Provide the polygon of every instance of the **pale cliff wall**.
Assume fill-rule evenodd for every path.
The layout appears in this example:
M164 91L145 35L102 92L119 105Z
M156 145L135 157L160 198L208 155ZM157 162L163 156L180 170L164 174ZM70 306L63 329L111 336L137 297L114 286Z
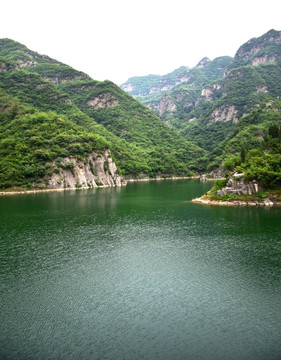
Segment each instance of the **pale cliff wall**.
M122 186L122 178L118 173L117 168L110 155L110 151L106 150L103 154L93 153L89 154L87 158L83 161L77 159L73 157L66 157L61 160L59 166L54 165L54 170L51 177L45 177L44 181L47 187L51 189L83 188L94 188L100 186Z
M226 187L221 190L217 191L217 195L220 196L228 194L247 195L251 195L255 194L260 191L263 190L262 186L256 181L254 180L250 182L246 182L244 178L244 174L234 174L229 180L226 185Z

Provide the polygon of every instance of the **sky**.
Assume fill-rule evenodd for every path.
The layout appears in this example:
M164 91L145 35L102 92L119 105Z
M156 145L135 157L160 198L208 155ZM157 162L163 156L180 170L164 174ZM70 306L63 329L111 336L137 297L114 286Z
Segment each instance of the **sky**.
M281 30L281 0L269 0L265 1L249 0L145 0L52 0L45 1L32 0L10 0L1 3L0 38L9 38L24 44L30 49L49 56L86 73L96 80L110 80L119 85L131 77L152 74L166 74L183 65L193 67L205 56L211 59L225 55L234 56L239 47L251 38L260 36L271 29Z

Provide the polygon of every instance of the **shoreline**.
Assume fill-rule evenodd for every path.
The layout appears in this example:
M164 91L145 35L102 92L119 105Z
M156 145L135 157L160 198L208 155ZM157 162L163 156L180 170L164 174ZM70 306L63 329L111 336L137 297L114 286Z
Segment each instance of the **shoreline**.
M227 201L211 200L207 199L203 199L200 197L201 198L196 198L191 200L191 202L209 206L232 206L237 207L241 206L243 207L247 206L251 207L256 206L268 207L277 206L281 206L281 201L270 201L272 200L265 201L267 200L261 201L243 201L239 200Z
M66 188L56 188L52 189L48 188L44 189L22 190L6 191L0 191L0 196L10 195L17 195L32 194L48 192L57 192L79 190L86 190L103 188L107 188L112 187L112 188L119 187L121 186L100 185L100 186L95 187L91 188L92 187ZM189 177L169 177L165 178L161 177L153 178L128 179L124 179L124 181L121 187L126 185L129 182L143 182L154 181L175 180L195 179L199 179L199 176L191 176Z
M120 186L101 185L101 186L94 187L90 188L92 187L66 188L61 188L47 189L49 188L43 189L25 190L5 191L0 191L0 196L11 195L33 194L39 193L50 192L61 192L65 191L82 190L91 190L101 188L106 188L113 187L111 188L120 187Z
M196 175L197 176L176 177L178 176L172 177L161 177L151 178L147 177L143 178L129 179L125 179L125 182L138 182L157 181L174 180L179 180L194 179L198 179L201 177Z

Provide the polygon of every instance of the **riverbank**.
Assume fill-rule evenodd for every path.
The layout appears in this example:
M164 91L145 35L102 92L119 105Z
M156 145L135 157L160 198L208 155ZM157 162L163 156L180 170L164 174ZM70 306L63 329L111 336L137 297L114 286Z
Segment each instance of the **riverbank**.
M151 181L156 181L173 180L179 180L194 179L198 179L201 177L199 176L191 176L181 177L174 176L170 177L161 177L151 178L147 177L141 178L135 178L129 179L131 178L125 179L126 182L134 182Z
M11 190L9 189L5 191L0 191L0 196L11 195L33 194L39 193L56 192L79 190L85 190L103 188L114 187L116 186L104 185L100 185L98 186L93 188L89 187L81 187L61 188L57 188L49 189L51 188L39 189L34 189L30 190L26 189L20 189ZM136 178L126 179L122 182L121 186L125 186L129 182L143 182L154 181L175 180L197 179L199 179L199 176L190 176L188 177L161 177L151 178L147 177L143 178Z
M215 181L214 185L209 192L198 198L192 200L192 202L205 205L224 206L281 206L281 189L277 188L273 189L265 188L256 180L249 181L245 180L243 173L235 173L228 179L222 179Z
M106 188L111 187L113 186L106 185L102 185L97 187L92 188L88 187L70 188L65 188L47 189L49 188L43 189L23 190L14 190L2 191L0 192L0 196L10 195L29 194L43 193L54 192L72 191L75 190L87 190L91 189Z
M281 201L271 200L272 199L267 199L260 201L256 200L252 201L251 200L247 201L248 200L231 200L227 201L219 200L205 199L202 197L191 200L191 202L196 203L203 204L201 205L218 206L252 206L250 207L257 206L281 206Z

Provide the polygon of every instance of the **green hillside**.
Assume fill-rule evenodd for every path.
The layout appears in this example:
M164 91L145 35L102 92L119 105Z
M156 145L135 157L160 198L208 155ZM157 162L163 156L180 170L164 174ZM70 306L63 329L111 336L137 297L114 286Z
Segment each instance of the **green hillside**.
M1 187L34 185L42 176L47 174L48 163L69 155L83 157L93 150L110 149L119 170L124 175L136 176L143 173L149 176L190 175L199 170L200 166L197 160L204 155L204 150L183 139L176 131L167 126L151 111L111 82L97 82L85 74L57 61L41 55L12 40L2 39L0 43L0 82L2 108L6 110L1 115L1 142L2 156L1 161L2 173ZM33 136L40 137L32 145L22 131ZM32 173L32 178L26 169L29 165L34 169L42 169ZM60 145L56 137L62 133L66 139ZM20 109L24 112L12 114L7 109ZM7 170L9 163L15 170L11 176ZM26 152L24 156L16 152L23 147ZM43 154L37 156L33 155L37 150ZM10 141L11 147L5 147ZM61 119L58 124L56 119ZM48 133L44 132L48 127Z
M252 111L247 115L241 118L240 120L229 133L228 135L209 155L212 159L208 166L208 171L223 165L225 171L227 172L240 165L243 166L243 172L247 173L250 171L252 174L252 178L254 178L253 172L253 166L251 166L251 170L247 169L247 168L250 163L244 162L241 156L244 157L250 161L253 154L258 154L265 159L269 159L271 153L277 153L281 154L281 140L280 136L281 122L281 100L272 100L262 103L259 108ZM280 157L276 167L281 167L281 157ZM277 129L274 134L273 133L273 129ZM264 159L260 162L263 163Z
M187 176L222 167L226 173L236 167L244 172L248 179L256 178L267 186L279 186L281 106L279 98L281 94L281 61L280 56L281 32L271 30L260 38L252 39L240 47L233 59L225 56L210 60L204 57L193 70L184 66L164 76L132 77L124 86L140 100L134 98L110 81L101 82L92 79L86 74L58 61L30 50L23 45L8 39L0 39L0 185L2 189L18 187L29 188L47 186L49 178L61 168L66 166L64 159L71 157L85 162L93 152L102 154L108 148L120 174L131 177L144 176ZM145 106L142 102L148 104L154 111ZM155 113L160 114L161 120Z
M82 157L94 151L104 150L110 147L110 143L101 136L92 132L88 132L82 127L75 124L65 116L59 117L54 111L42 112L33 108L23 105L0 89L0 92L0 163L0 188L22 187L31 188L41 183L44 176L47 180L49 176L61 166L60 159L69 156Z
M159 115L163 115L159 111L159 105L163 96L166 94L177 93L178 90L183 88L187 91L197 91L197 95L201 88L205 85L213 81L222 76L224 69L228 66L232 59L231 57L225 56L214 59L212 62L207 58L203 58L194 68L190 68L183 66L164 76L154 75L135 77L128 79L129 80L120 86L120 87L154 110ZM177 95L173 98L177 101Z
M239 48L233 59L226 57L221 57L211 61L205 58L194 68L186 70L189 74L187 79L178 85L156 97L152 98L153 93L145 97L138 97L142 102L158 113L163 121L179 131L183 137L208 151L213 151L228 135L240 119L262 103L272 98L277 98L281 96L281 31L271 30L260 37L249 40Z
M281 59L281 51L280 42L281 38L280 35L280 31L272 29L260 37L251 39L240 47L237 51L234 58L232 63L230 65L229 69L237 68L241 66L252 65L256 66L261 63L267 62L270 63L275 62Z

